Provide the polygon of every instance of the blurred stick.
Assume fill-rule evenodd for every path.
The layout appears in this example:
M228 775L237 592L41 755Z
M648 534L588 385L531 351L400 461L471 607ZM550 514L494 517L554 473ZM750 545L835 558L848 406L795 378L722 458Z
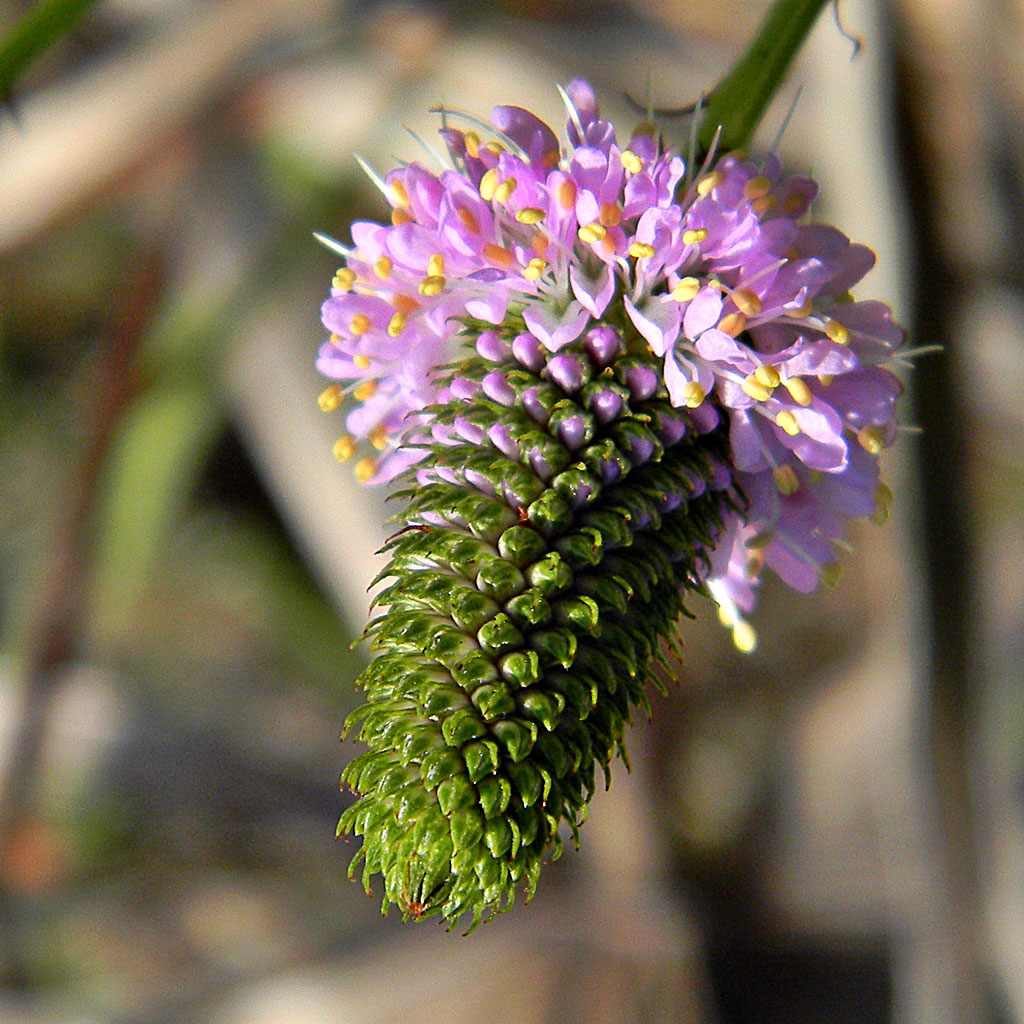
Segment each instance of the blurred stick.
M141 387L137 354L162 288L163 267L152 255L136 264L125 284L123 296L112 318L109 344L90 388L97 401L87 424L88 437L75 470L70 474L66 493L55 496L63 508L21 641L16 646L21 673L20 718L12 730L12 745L0 787L0 865L8 853L22 826L31 819L39 762L60 668L76 656L83 639L83 603L89 569L91 530L100 483L113 437ZM6 880L0 872L0 899L7 900Z

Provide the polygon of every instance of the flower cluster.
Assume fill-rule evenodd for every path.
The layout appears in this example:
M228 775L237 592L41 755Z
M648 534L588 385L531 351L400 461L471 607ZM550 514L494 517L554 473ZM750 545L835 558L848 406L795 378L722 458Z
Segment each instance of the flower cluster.
M883 517L890 494L879 479L878 454L896 438L895 406L902 385L885 366L904 339L885 304L854 300L849 291L873 265L873 254L832 227L805 220L818 187L807 176L785 176L773 155L759 165L729 153L694 170L645 127L624 143L601 117L589 84L578 80L567 86L568 148L535 115L515 106L494 109L490 138L451 126L457 115L445 111L442 135L453 165L437 174L414 162L378 180L392 207L391 224L356 223L350 252L321 314L331 337L320 350L318 369L338 382L321 395L321 406L334 409L348 390L359 400L334 451L345 459L367 443L355 473L368 483L390 480L424 456L423 440L440 437L428 413L436 403L480 393L499 401L510 386L496 374L481 382L439 372L455 357L469 327L479 350L507 350L521 366L555 377L579 372L574 359L584 348L606 365L619 353L644 352L650 362L634 367L632 387L657 391L685 415L685 430L728 432L729 457L716 484L735 494L707 559L703 577L739 647L753 646L753 632L741 616L753 606L755 585L765 565L798 591L809 591L835 574L835 546L850 518ZM596 413L624 399L613 387L591 406Z

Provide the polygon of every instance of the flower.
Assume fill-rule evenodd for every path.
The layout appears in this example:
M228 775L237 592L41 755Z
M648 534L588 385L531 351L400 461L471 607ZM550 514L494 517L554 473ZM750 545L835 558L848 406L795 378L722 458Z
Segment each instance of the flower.
M335 381L319 399L328 411L355 398L334 453L344 461L364 449L355 472L364 481L406 480L404 524L390 539L382 613L366 630L376 654L361 678L368 700L348 721L368 748L347 766L341 780L357 794L338 829L362 836L363 881L382 875L385 899L408 916L483 917L511 906L517 887L533 893L543 861L561 853L563 821L576 839L595 785L595 764L607 772L633 708L648 709L646 688L660 685L652 667L691 591L709 592L740 650L757 643L748 616L765 567L804 593L835 576L835 550L850 519L883 517L891 495L879 479L878 455L895 440L899 380L885 367L904 337L881 302L855 302L848 292L872 266L873 255L832 227L803 222L817 188L806 176L785 176L772 155L759 166L729 153L695 171L646 129L621 142L585 81L568 85L568 147L532 113L507 105L493 111L491 139L452 124L469 116L445 110L441 131L452 165L438 174L415 162L377 179L392 208L390 224L359 223L321 315L328 332L317 366Z
M873 253L828 225L803 222L818 187L807 176L785 176L774 154L759 165L729 153L696 174L645 128L623 143L600 113L592 88L580 79L567 86L569 147L561 149L554 132L527 110L505 105L492 111L493 139L451 126L460 115L446 110L443 135L453 167L436 174L417 162L390 172L379 182L392 207L390 226L358 222L352 228L353 248L321 312L330 335L317 364L362 403L347 415L348 436L335 449L346 458L368 441L374 453L356 462L360 478L374 483L392 479L425 454L416 444L433 435L426 409L452 395L437 369L456 355L467 325L521 328L513 348L522 363L537 370L545 358L601 330L623 340L639 336L662 362L660 386L698 429L709 432L723 420L729 432L733 481L744 499L722 536L739 551L729 559L716 558L706 582L720 595L736 588L746 596L734 608L750 611L752 586L766 565L801 592L814 588L833 558L846 521L878 511L877 454L896 437L895 405L902 385L885 365L904 340L887 307L877 301L856 302L848 292L874 264Z

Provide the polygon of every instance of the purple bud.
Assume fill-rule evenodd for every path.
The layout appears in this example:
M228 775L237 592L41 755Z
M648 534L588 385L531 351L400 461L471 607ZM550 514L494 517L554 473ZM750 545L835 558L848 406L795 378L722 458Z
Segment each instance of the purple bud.
M556 355L549 360L546 368L548 376L560 387L569 394L575 394L584 384L586 377L585 367L581 358L575 355L565 354L563 355Z
M662 495L660 501L662 513L668 513L676 510L681 505L683 498L678 492L669 492Z
M590 500L593 489L589 484L581 483L576 488L572 495L570 502L571 506L575 509L581 508Z
M528 388L523 390L520 397L523 407L532 418L541 424L546 424L549 418L549 411L540 400L535 388Z
M711 402L705 401L695 409L689 411L690 420L700 434L709 433L717 427L720 421L720 415Z
M516 360L526 368L536 373L540 371L544 364L545 351L540 341L530 333L524 333L517 336L512 342L512 353Z
M625 375L625 383L635 400L642 401L649 398L655 394L658 384L658 372L649 366L640 365L628 368Z
M598 368L602 368L610 363L621 350L621 339L618 333L614 328L607 326L593 328L585 337L584 344L586 350Z
M622 396L611 390L605 390L596 394L591 398L589 406L598 422L603 424L609 422L618 416L621 411L623 404Z
M524 501L522 496L513 490L508 484L503 482L502 489L506 503L513 508L524 507L529 503Z
M485 331L478 338L476 344L477 353L483 358L493 362L503 362L508 359L510 352L510 345L496 331Z
M492 400L507 407L511 407L515 400L515 391L508 382L505 374L497 371L486 374L482 382L483 393Z
M581 447L587 439L588 427L586 420L583 415L572 415L561 420L556 427L556 433L564 445L571 450L575 450Z
M521 454L521 449L519 444L512 435L508 427L501 423L494 423L488 429L487 434L492 443L501 453L518 462Z
M478 445L483 441L485 434L483 428L463 417L456 417L454 424L454 428L457 434L464 440L474 445Z
M551 478L552 472L551 466L541 452L539 448L533 447L530 451L528 456L530 465L536 475L546 482Z
M658 437L666 447L675 445L682 439L686 432L686 422L683 416L673 416L662 414L657 424Z
M600 470L602 481L606 485L616 482L621 475L621 469L618 463L614 460L603 460L600 465Z
M456 377L452 379L449 389L451 396L460 400L467 400L471 399L479 392L480 388L479 382L460 377Z
M648 438L640 437L630 439L627 453L631 461L635 465L642 465L650 460L655 450L655 445L654 441Z
M492 482L479 472L471 469L466 469L463 474L466 482L480 491L489 495L494 495L495 491Z

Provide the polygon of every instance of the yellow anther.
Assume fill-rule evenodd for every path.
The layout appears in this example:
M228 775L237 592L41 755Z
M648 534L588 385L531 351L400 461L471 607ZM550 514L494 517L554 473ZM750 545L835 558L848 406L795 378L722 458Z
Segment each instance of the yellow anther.
M500 142L494 140L487 142L484 148L496 156L500 155L507 150L505 148Z
M412 297L403 293L401 293L395 296L392 304L397 311L402 313L409 314L413 312L419 308L419 302Z
M790 436L796 436L800 430L798 422L793 412L784 409L777 414L775 422L784 432Z
M359 482L363 483L370 479L377 471L377 464L374 458L368 456L359 460L354 467L354 474Z
M787 197L783 202L782 210L785 214L790 215L794 214L804 206L807 198L799 193L793 193Z
M791 396L796 403L801 406L808 406L811 402L813 396L806 382L801 377L793 377L784 381L784 385Z
M334 345L339 346L343 339L340 335L336 333L332 333L329 337L329 341Z
M753 399L758 402L765 402L770 398L772 393L770 389L757 380L755 374L750 374L744 380L741 386L744 393Z
M534 281L538 280L542 275L546 267L546 261L540 258L532 258L523 271L523 275L527 280Z
M428 277L439 277L444 275L444 258L442 254L435 253L430 256L428 260L426 273Z
M392 210L391 217L391 222L393 226L399 226L404 224L413 222L415 218L409 211L403 208L397 208Z
M627 149L622 152L620 157L623 168L631 174L637 174L643 167L643 161L637 154L632 151Z
M734 625L732 629L732 639L735 646L741 653L749 654L755 650L757 645L757 635L755 629L745 620L738 620Z
M550 241L543 231L536 231L531 238L531 247L539 256L543 256L547 251Z
M738 309L746 316L751 316L756 315L761 312L762 304L758 295L750 289L741 288L734 291L731 296Z
M475 159L479 157L480 138L478 134L472 131L468 131L464 133L463 137L467 152L469 156Z
M762 216L773 208L778 203L778 198L773 194L769 194L751 202L751 209L758 217Z
M516 189L517 183L514 178L508 178L500 183L495 189L494 194L494 200L499 203L503 204L507 202Z
M545 218L545 214L544 210L534 207L528 207L520 210L516 213L515 218L519 223L530 225L534 225L542 222Z
M356 367L362 369L368 368L370 365L370 359L364 355L358 354L353 357L353 362Z
M826 324L824 330L827 337L835 343L842 345L848 345L850 338L850 332L846 327L834 319L830 319Z
M800 487L800 481L793 467L787 464L785 464L776 468L773 472L773 476L777 487L780 493L785 496L790 496L796 493Z
M374 265L374 270L376 275L383 280L389 277L393 267L392 261L386 256L381 256Z
M634 242L629 247L628 251L630 256L636 259L647 258L652 258L655 254L655 250L653 246L649 244L640 242Z
M847 291L834 297L834 301L838 304L848 304L854 302L854 297L848 289Z
M894 496L888 486L880 482L877 487L874 494L875 506L875 510L870 519L878 525L882 525L888 520L890 507Z
M426 297L432 297L437 295L444 289L446 282L444 276L429 276L419 283L418 289L419 293Z
M746 328L746 318L742 313L736 312L728 314L721 318L718 324L718 328L731 336L736 337Z
M387 330L388 335L392 337L397 337L405 328L407 320L406 314L397 311L391 318Z
M340 384L335 383L324 389L318 397L318 404L321 410L325 412L331 412L338 408L342 402L343 390Z
M621 222L622 216L622 209L617 202L605 202L601 204L599 214L599 220L602 225L606 227L612 227L616 226Z
M826 387L832 384L834 380L834 375L830 374L819 374L817 378L819 382L822 386Z
M696 382L688 382L683 389L683 395L685 403L688 408L697 408L702 404L706 396L706 394L702 386Z
M597 222L593 222L579 228L578 233L579 239L586 244L592 244L597 242L604 238L607 232L604 226Z
M404 208L410 206L410 200L406 189L402 181L395 179L389 185L393 200L396 207Z
M387 445L387 432L383 424L379 424L370 431L369 438L371 444L376 450L380 451L384 450Z
M357 449L357 443L353 437L345 435L338 439L334 444L332 448L332 453L335 459L340 462L346 462L351 458Z
M708 231L703 228L698 229L689 229L683 232L682 239L684 245L688 246L698 244L703 241L708 237Z
M490 263L495 266L504 269L509 269L514 265L515 261L511 253L506 249L501 246L491 243L484 245L481 251L482 256Z
M672 290L671 297L678 302L685 302L694 298L700 290L701 286L700 281L695 277L689 276L681 279Z
M706 196L723 181L725 176L721 172L715 171L704 176L697 184L697 192L699 196L704 197Z
M459 207L457 210L457 215L464 228L471 233L476 234L480 234L479 224L475 216L470 210Z
M377 392L379 386L377 380L373 379L367 379L355 388L353 395L358 401L365 402Z
M864 427L859 430L857 434L857 439L862 448L871 454L878 454L884 447L884 440L880 431L874 427Z
M360 336L366 333L373 324L369 317L361 313L357 313L349 320L349 332L354 336Z
M785 310L785 315L794 318L805 318L811 314L813 310L813 304L809 298L801 306L794 309Z
M575 205L577 194L577 190L574 182L568 179L566 179L559 184L556 189L556 197L559 204L564 210L569 210Z
M843 569L839 563L831 563L822 567L821 572L821 580L824 585L831 589L836 587L839 581Z
M743 192L744 197L749 200L756 200L765 196L771 191L772 185L771 181L763 175L759 175L748 180L744 187Z
M481 197L485 202L489 202L493 199L499 183L499 177L496 169L492 168L485 172L480 181L479 186L479 190Z
M356 275L349 267L344 267L338 269L332 281L332 285L336 288L343 290L348 290L356 280Z
M748 549L758 551L771 543L773 536L770 531L764 531L747 540L746 545Z
M754 372L754 376L758 382L768 389L773 389L779 386L781 379L779 374L775 367L769 364L761 364Z

